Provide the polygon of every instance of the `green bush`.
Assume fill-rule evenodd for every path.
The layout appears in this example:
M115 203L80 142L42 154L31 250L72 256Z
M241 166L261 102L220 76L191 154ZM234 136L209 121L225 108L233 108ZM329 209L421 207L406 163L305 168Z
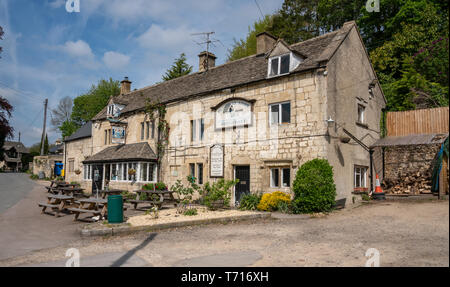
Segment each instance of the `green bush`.
M248 193L250 194L246 194L241 197L239 208L241 210L257 210L257 207L260 202L262 195L260 194L254 194Z
M330 211L333 207L335 203L336 191L336 187L334 183L332 166L324 159L316 159L309 161L302 165L297 172L296 177L293 183L293 190L295 195L293 203L293 209L294 213L309 213Z
M163 182L159 182L155 184L151 183L143 185L142 188L144 190L167 190L167 187Z
M292 213L292 202L283 201L279 201L278 204L277 208L280 212L289 214Z
M216 209L216 203L221 201L223 206L228 206L230 202L231 196L231 188L239 182L239 179L233 180L228 180L220 179L212 184L208 182L205 183L202 191L201 192L203 197L202 202L205 205L210 209Z
M35 174L31 174L33 175L30 175L30 179L35 180L39 179L39 176Z
M186 216L193 216L198 214L197 211L198 210L194 208L190 208L186 210L183 214Z

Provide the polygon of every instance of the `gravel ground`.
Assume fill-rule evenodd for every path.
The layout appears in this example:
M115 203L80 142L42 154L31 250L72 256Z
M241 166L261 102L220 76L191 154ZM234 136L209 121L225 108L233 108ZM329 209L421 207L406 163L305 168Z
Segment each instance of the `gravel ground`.
M377 248L380 253L380 266L449 266L449 201L428 200L420 202L380 202L335 212L329 215L315 218L292 216L274 216L279 219L269 219L220 225L198 226L167 230L156 233L141 233L127 236L92 239L82 239L68 246L38 251L28 255L0 261L0 266L11 266L33 264L60 260L64 260L67 248L78 248L82 258L93 258L107 254L118 254L124 251L126 255L116 262L126 263L126 258L144 259L148 266L344 266L364 266L368 258L364 256L368 248Z
M139 215L130 217L126 222L134 226L153 225L160 224L176 222L180 222L197 220L230 217L241 215L259 214L257 212L234 210L227 210L211 211L204 207L195 207L197 210L197 215L187 216L182 214L178 214L176 208L167 209L163 209L159 211L159 215L157 219L154 218L151 211L148 215Z

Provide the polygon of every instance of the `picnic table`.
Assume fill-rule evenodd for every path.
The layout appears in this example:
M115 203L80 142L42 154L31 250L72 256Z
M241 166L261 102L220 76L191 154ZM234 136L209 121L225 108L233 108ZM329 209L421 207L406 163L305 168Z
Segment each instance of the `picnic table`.
M107 212L107 199L87 198L85 199L80 199L75 202L79 206L70 208L67 209L75 214L75 216L74 221L78 220L79 215L82 213L88 213L94 215L99 215L103 218L106 216Z
M74 202L79 206L69 208L66 210L68 210L74 213L75 215L74 221L78 220L80 214L85 213L91 214L95 216L95 215L99 215L102 219L103 218L107 217L108 206L107 208L108 200L106 199L100 198L96 198L90 197L92 198L79 199ZM124 207L124 211L128 208Z
M73 196L79 197L83 196L83 189L78 187L70 187L66 186L68 187L61 187L56 190L61 194Z
M149 203L153 206L159 207L157 208L160 209L164 202L171 202L177 204L178 200L174 198L173 193L175 193L174 191L164 190L136 190L136 199L134 199L128 200L128 202L133 204L134 205L134 209L137 209L138 204L143 203ZM142 195L146 194L145 199L141 200Z
M104 199L109 195L119 195L123 193L124 192L123 190L115 189L112 189L108 190L101 190L97 191L102 195L100 196Z
M47 196L48 200L47 203L39 203L38 206L43 208L41 213L45 213L47 208L52 208L50 209L55 210L55 216L59 218L59 213L65 209L67 209L71 206L72 206L74 202L74 198L72 196L60 195L49 195Z

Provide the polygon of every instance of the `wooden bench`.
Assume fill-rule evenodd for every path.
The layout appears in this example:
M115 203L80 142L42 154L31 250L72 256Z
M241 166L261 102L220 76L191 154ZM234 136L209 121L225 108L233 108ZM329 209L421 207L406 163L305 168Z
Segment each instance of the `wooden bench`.
M46 213L46 208L50 208L55 211L55 216L59 218L59 213L64 210L67 209L67 206L73 203L73 197L60 195L49 195L47 197L48 199L47 203L39 203L38 206L43 208L42 209L42 213Z
M162 201L158 201L142 200L128 200L128 202L133 204L135 210L136 208L137 210L137 205L140 203L148 203L154 206L157 206L159 210L161 207L163 202Z
M71 212L75 213L75 216L74 221L78 220L79 215L82 213L92 213L94 215L101 215L102 211L100 210L91 209L75 208L68 208L67 210L71 211Z

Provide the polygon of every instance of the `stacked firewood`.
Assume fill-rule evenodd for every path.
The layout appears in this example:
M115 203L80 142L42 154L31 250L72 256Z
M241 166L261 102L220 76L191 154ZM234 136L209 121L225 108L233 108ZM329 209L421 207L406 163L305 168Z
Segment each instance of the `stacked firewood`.
M408 194L412 195L425 194L431 194L431 173L421 174L419 171L415 174L410 174L406 176L393 179L386 179L383 185L383 189L385 193L390 194Z

